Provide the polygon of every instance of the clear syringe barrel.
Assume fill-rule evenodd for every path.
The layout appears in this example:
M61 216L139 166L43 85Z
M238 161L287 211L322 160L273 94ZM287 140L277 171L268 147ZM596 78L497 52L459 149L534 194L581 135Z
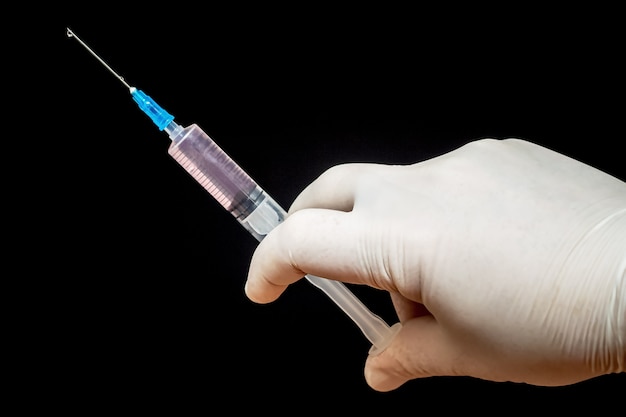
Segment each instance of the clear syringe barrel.
M286 212L203 131L198 125L194 124L184 128L172 121L164 128L172 141L168 151L172 157L258 240L260 241L275 227L285 219ZM372 344L371 353L379 352L386 347L399 328L399 324L389 327L381 318L374 314L341 282L306 274L306 279L320 289L340 307L357 325Z

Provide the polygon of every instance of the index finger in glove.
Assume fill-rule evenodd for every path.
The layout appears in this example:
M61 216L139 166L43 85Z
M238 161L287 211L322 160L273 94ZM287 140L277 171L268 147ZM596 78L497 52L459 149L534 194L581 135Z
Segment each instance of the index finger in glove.
M359 255L359 248L363 233L357 221L353 221L353 213L323 209L304 209L295 213L277 227L260 243L252 257L245 289L246 295L255 302L266 303L275 300L288 286L308 274L331 279L354 283L372 284L367 266Z
M286 220L266 236L256 249L251 262L245 289L247 296L254 301L264 303L272 301L279 297L288 285L309 274L345 282L360 283L377 286L372 277L372 268L367 265L366 259L363 255L367 231L363 227L364 222L351 212L361 183L364 178L371 178L371 174L386 168L370 164L345 164L332 167L306 188L295 201Z

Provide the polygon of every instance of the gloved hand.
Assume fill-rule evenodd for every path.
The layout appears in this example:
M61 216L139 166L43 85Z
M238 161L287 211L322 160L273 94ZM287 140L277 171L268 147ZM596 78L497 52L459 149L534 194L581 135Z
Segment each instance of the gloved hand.
M441 156L409 166L350 164L333 167L306 188L293 203L287 218L260 243L252 258L245 290L249 299L263 304L275 300L290 284L309 274L350 283L366 284L389 292L403 327L385 351L366 360L364 377L374 390L391 391L411 379L432 376L470 376L487 380L523 382L538 385L565 385L604 374L626 371L626 182L570 158L522 140L478 140Z

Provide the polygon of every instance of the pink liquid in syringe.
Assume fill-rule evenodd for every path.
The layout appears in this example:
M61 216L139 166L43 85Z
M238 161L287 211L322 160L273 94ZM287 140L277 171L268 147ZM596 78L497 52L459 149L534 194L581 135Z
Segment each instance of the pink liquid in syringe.
M167 152L186 170L226 209L236 217L246 216L254 209L256 200L263 192L247 173L240 168L212 139L197 126L193 124L184 129L181 134L182 138L173 142Z

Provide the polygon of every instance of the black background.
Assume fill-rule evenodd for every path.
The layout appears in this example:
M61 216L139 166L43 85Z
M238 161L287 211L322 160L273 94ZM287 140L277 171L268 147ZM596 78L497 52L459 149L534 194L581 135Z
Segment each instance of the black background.
M299 191L329 167L344 162L412 163L436 156L475 139L517 137L545 145L625 179L623 151L623 76L621 28L612 24L610 13L498 11L470 18L464 10L447 10L435 15L415 10L317 10L206 8L164 11L159 21L131 17L98 23L83 18L59 23L46 35L54 47L55 99L45 104L58 110L56 138L40 146L50 167L40 243L55 254L47 265L57 278L31 284L33 292L42 302L33 327L38 387L56 393L47 400L56 406L73 407L80 401L92 410L124 404L131 410L197 408L203 414L220 409L278 412L395 410L480 411L508 412L525 407L561 410L585 405L608 406L624 391L624 375L608 376L566 387L551 388L446 377L411 381L394 392L378 393L367 387L361 371L370 345L353 323L321 293L305 281L293 284L279 300L266 306L250 303L242 289L256 241L167 155L168 140L136 106L124 86L74 40L65 37L68 26L130 84L146 92L185 126L196 122L286 209ZM386 295L367 288L353 290L374 311L393 324L396 319Z

